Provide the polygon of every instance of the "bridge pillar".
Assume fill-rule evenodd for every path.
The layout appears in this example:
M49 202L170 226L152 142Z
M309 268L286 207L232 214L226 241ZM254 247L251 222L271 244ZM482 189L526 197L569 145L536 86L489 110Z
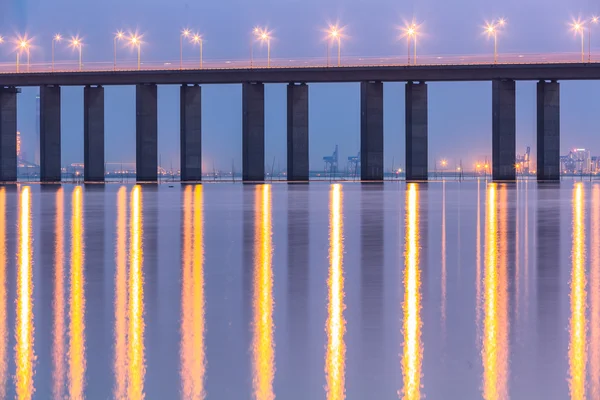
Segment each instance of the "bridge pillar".
M243 131L242 143L243 181L264 181L265 171L265 150L264 127L264 84L245 82L242 87Z
M375 82L363 81L361 84L361 174L361 180L366 181L372 181L383 180L383 86L383 82Z
M136 87L136 181L154 182L157 181L158 158L157 137L157 86L154 84L138 84Z
M494 80L492 84L492 176L493 180L509 181L515 180L516 176L515 162L516 160L516 119L515 80Z
M18 89L11 87L6 88L0 87L0 182L15 182L17 179L17 97Z
M298 85L290 83L287 89L287 177L288 181L308 181L309 177L309 162L308 107L309 102L308 91L308 87L305 83Z
M560 118L559 83L555 81L550 82L540 81L537 85L537 179L547 181L551 180L556 181L560 179Z
M180 159L181 181L202 181L202 121L201 98L201 87L197 85L190 86L186 85L182 85L180 91Z
M428 179L428 91L426 82L415 83L413 82L407 82L405 89L405 139L406 181L424 181Z
M93 87L89 85L84 87L84 180L87 182L104 182L105 164L104 121L104 88L100 86Z
M61 90L60 86L49 86L45 85L40 87L40 182L61 182Z

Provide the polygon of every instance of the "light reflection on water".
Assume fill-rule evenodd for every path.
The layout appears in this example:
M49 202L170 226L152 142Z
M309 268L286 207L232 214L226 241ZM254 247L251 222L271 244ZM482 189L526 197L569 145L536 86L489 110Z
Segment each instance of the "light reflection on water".
M417 400L421 398L421 383L423 348L421 337L422 322L421 318L420 267L420 249L418 185L413 183L408 185L406 204L405 249L404 287L403 316L403 346L402 367L403 381L402 398L408 400Z
M583 184L579 183L574 186L572 204L573 208L572 237L572 250L571 254L572 264L570 283L570 318L569 329L570 335L568 356L569 360L569 386L571 399L586 399L586 361L587 357L586 340L587 329L586 324L586 294L585 259L585 251L584 192Z
M64 185L61 189L44 191L37 186L0 187L0 374L0 398L111 398L256 399L361 398L363 393L376 393L377 398L579 398L600 398L600 184L584 182L545 186L534 183L492 184L481 182L411 184L387 183L378 188L354 184L311 184L290 190L288 185L193 185L184 187L113 185L89 187ZM243 257L243 236L252 237L253 258ZM111 241L104 257L94 257L104 240ZM366 267L376 269L381 279L365 279ZM384 349L364 361L366 349ZM110 346L94 341L106 332ZM50 248L36 245L41 238L54 245ZM252 193L252 202L243 199L243 190ZM103 241L89 240L104 230ZM295 224L302 227L301 241L291 240L299 236ZM113 371L97 377L93 371ZM377 328L379 334L363 334Z
M274 310L273 293L272 246L271 185L261 185L256 187L256 202L255 223L256 235L255 250L253 314L253 342L252 346L253 358L253 383L254 397L258 400L269 400L274 399L273 382L275 371L275 356L273 310Z

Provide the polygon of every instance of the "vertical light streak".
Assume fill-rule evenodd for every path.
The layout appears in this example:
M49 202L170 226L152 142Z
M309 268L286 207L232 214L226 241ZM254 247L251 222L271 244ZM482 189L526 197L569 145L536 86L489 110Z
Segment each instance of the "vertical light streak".
M331 187L330 196L330 211L329 258L330 264L328 282L329 299L328 308L328 318L326 324L327 340L327 346L325 367L327 387L327 400L339 400L345 398L345 355L346 349L344 336L346 323L343 313L345 308L344 297L343 254L344 248L343 239L343 199L342 186L334 183Z
M128 399L136 400L144 398L145 359L144 350L144 321L143 317L144 309L143 276L142 270L143 260L143 245L142 194L140 185L136 185L132 190L131 199L131 211L130 228L131 232L130 249L130 257L128 315L129 330L128 335Z
M70 320L69 339L70 343L69 354L69 386L70 398L76 399L80 399L84 398L86 362L85 354L86 350L85 346L85 294L84 292L85 280L83 268L84 252L83 233L82 190L81 186L76 186L72 195L71 240L70 303Z
M183 259L182 278L181 335L182 333L180 353L181 363L182 395L182 399L190 399L193 392L193 368L192 364L193 356L193 319L190 311L192 307L192 286L191 269L193 233L192 228L193 209L192 192L192 187L188 185L184 189L183 210Z
M591 252L590 293L591 300L590 321L590 386L591 398L597 399L600 398L600 185L594 185L592 193L591 212L591 221L592 225L590 231L592 236L590 246Z
M402 398L408 400L421 399L422 356L423 352L421 337L422 322L421 318L420 267L420 245L418 193L418 186L412 182L409 186L406 199L405 242L404 296L403 307L403 346L402 365L403 383Z
M205 367L205 353L204 334L205 330L204 311L204 278L203 263L204 259L203 236L203 191L201 185L197 185L193 192L193 204L192 200L192 186L187 186L184 193L184 254L182 300L182 342L181 346L182 380L182 399L203 399L205 395L204 383Z
M115 342L114 353L114 375L115 379L114 394L115 399L121 400L126 398L127 372L127 260L127 196L126 187L122 186L119 190L117 196L117 205L115 271L115 325L114 338Z
M7 366L7 325L6 278L6 222L5 218L6 208L6 192L4 186L0 190L0 398L4 400L6 393L5 393Z
M256 188L256 197L257 211L255 215L255 222L258 240L255 246L256 262L254 276L254 325L253 348L253 381L254 397L259 400L270 400L275 398L273 390L273 381L275 369L274 329L273 320L273 293L272 248L271 190L271 185L261 185Z
M53 332L53 398L62 400L65 396L64 390L65 380L65 299L64 276L64 192L60 187L56 193L56 209L55 232L56 236L55 249L55 257L54 296L53 307L54 311Z
M488 185L486 217L486 238L484 282L484 327L482 352L483 374L483 397L487 400L508 399L508 328L506 254L507 241L506 200L506 188L502 187L500 192L501 196L500 205L498 202L497 185L493 183ZM499 228L497 212L500 212L500 230ZM498 243L502 246L499 252Z
M525 285L524 294L524 303L525 301L524 310L524 318L526 322L528 320L529 302L529 224L528 211L529 207L528 202L528 183L529 182L525 181L525 200L524 233L525 231L524 240L524 287Z
M571 399L586 399L585 389L586 371L586 297L585 256L585 239L583 185L578 182L574 187L572 204L573 210L572 255L572 265L570 285L570 338L568 354L569 362L569 386Z
M30 187L26 186L21 189L20 198L19 221L19 240L18 263L17 291L16 336L15 360L16 368L15 382L17 399L32 399L34 391L34 363L35 359L34 346L33 305L32 293L33 289L32 276L32 251L31 218L30 214L31 200Z
M481 334L481 325L482 303L482 298L481 289L482 284L481 269L481 206L480 183L478 178L477 185L477 212L476 249L476 329L477 341L480 342Z
M446 244L446 195L445 180L442 183L442 232L441 245L442 249L441 262L441 313L442 331L445 338L446 316L446 302L447 280Z
M521 245L520 236L520 229L519 218L521 211L521 191L519 187L519 182L517 181L516 189L517 195L516 207L515 238L515 275L514 279L515 285L515 301L514 308L517 321L520 321L520 277L520 249Z

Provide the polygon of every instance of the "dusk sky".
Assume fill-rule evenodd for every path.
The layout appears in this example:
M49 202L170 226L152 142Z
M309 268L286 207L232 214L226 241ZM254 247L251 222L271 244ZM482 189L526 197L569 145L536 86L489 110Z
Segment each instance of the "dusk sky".
M419 54L492 54L493 44L482 32L484 21L505 16L509 24L499 38L499 53L550 53L579 52L579 42L569 30L568 22L577 17L587 18L600 11L590 0L508 0L501 2L469 0L428 0L401 2L386 0L308 0L250 1L230 0L193 2L188 0L104 0L99 2L56 0L4 0L0 6L0 35L11 38L21 31L33 36L32 62L50 61L51 37L57 32L67 36L78 34L84 38L83 60L112 62L113 33L119 29L137 30L145 36L141 60L179 62L179 32L185 26L204 35L204 59L240 60L249 58L250 32L255 25L266 26L273 30L272 58L325 57L324 30L328 21L345 24L348 37L342 42L342 56L405 56L407 43L398 39L403 22L414 18L423 23ZM486 156L491 158L491 82L475 83L429 83L429 157L431 168L436 160L447 158L451 166L461 158L465 167ZM359 85L353 84L310 84L310 168L315 170L323 168L322 156L330 154L339 143L341 167L349 155L359 152L360 113ZM241 170L241 85L204 85L203 90L203 153L205 170L214 167L229 170L233 160L237 170ZM600 109L600 82L561 82L561 155L576 147L588 147L594 155L600 155L599 115ZM125 162L135 161L135 87L106 87L106 162ZM286 166L286 84L268 84L265 89L266 165ZM385 169L404 167L404 83L386 83L384 87L385 151ZM64 87L62 93L62 163L83 162L83 87ZM179 165L179 86L159 86L159 153L165 168ZM517 82L517 153L522 153L529 144L535 158L535 82ZM35 131L35 98L38 88L24 88L18 99L18 121L28 158L33 160ZM11 46L4 45L0 50L0 63L12 63L14 57ZM66 46L58 46L56 59L75 59L78 55ZM592 51L600 52L600 24L592 33ZM133 51L124 47L118 51L120 60L135 60ZM183 57L197 57L197 48L186 44ZM266 50L256 46L255 57L266 57Z

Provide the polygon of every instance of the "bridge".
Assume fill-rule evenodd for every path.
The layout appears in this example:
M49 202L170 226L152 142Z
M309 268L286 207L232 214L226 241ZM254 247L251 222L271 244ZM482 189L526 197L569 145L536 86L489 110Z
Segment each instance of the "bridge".
M427 180L428 164L428 117L427 82L454 81L490 81L492 85L492 176L494 180L515 180L516 122L515 82L520 80L537 81L537 180L558 180L560 176L559 155L560 135L559 80L600 80L600 62L581 62L576 53L545 55L504 55L495 63L481 56L419 57L417 64L395 58L346 58L341 66L328 66L323 59L285 60L271 60L268 68L264 62L232 61L205 62L202 68L196 63L174 62L127 64L116 67L111 63L61 64L39 64L21 65L17 73L14 64L0 64L0 182L16 182L16 124L18 87L40 86L40 173L42 182L60 182L61 141L60 110L61 86L84 86L84 147L85 181L100 182L104 180L104 85L136 85L136 155L137 181L157 181L157 85L181 85L181 181L200 181L202 177L201 84L241 84L243 116L242 139L243 181L264 181L264 83L287 83L288 150L287 155L288 181L308 181L308 118L308 84L320 82L361 82L361 179L367 181L383 180L383 82L405 82L406 114L406 180Z

